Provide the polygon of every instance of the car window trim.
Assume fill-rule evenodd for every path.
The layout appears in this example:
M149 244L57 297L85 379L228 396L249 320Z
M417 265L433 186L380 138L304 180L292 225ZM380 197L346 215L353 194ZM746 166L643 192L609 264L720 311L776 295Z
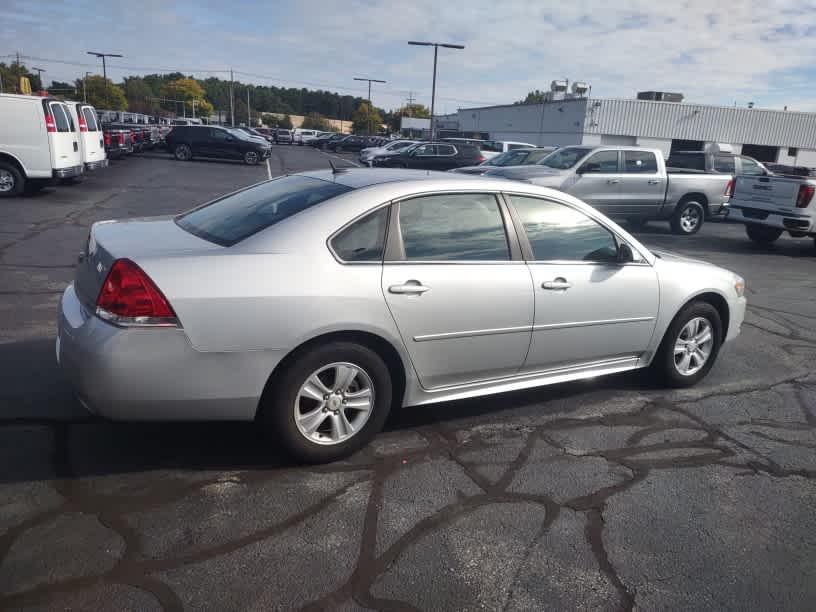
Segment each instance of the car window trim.
M655 152L633 149L625 149L620 152L619 161L619 168L621 168L623 174L632 175L640 175L651 176L659 174L659 167L656 154ZM646 155L651 155L654 159L654 164L655 170L648 172L628 172L626 164L626 153L632 153Z
M326 240L326 246L336 261L342 265L382 265L388 248L391 223L391 219L393 215L393 201L388 201L365 211L333 232ZM384 237L383 254L379 260L359 261L348 261L343 259L335 250L332 245L333 240L350 227L367 216L380 210L383 208L388 208L387 212L385 236Z
M447 264L456 265L497 265L520 264L525 263L515 226L513 223L501 192L482 190L446 190L428 192L400 197L392 201L382 264L409 265L443 265ZM411 260L405 259L404 247L400 247L402 240L399 223L400 203L423 197L441 196L445 195L490 195L494 197L500 212L510 258L506 260Z
M605 176L624 173L624 169L622 167L623 159L622 150L612 149L598 149L592 151L578 164L576 169L579 170L589 162L591 158L601 153L616 152L617 168L615 172L599 172L583 173L581 174L597 175L601 175Z
M594 215L575 206L568 202L554 198L528 193L509 191L502 191L502 197L506 202L510 217L515 227L515 232L519 241L525 264L580 265L649 266L653 266L645 255L634 245L623 237L616 231ZM512 196L532 198L566 206L590 218L612 234L616 244L625 243L640 257L641 261L622 263L599 262L572 260L536 260L532 247L519 214L512 202Z

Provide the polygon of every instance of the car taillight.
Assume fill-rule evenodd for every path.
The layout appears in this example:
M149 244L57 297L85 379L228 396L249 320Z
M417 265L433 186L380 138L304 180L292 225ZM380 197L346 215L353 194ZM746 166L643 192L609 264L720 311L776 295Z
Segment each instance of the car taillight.
M83 116L80 114L78 117L79 131L82 132L87 132L88 130L87 124Z
M178 326L178 321L172 308L164 295L143 270L130 259L118 259L113 264L99 293L96 304L96 314L103 319L120 326Z
M734 193L735 184L735 180L733 177L728 183L725 190L724 195L726 197L732 197Z
M484 156L480 155L477 160L480 164L487 160L486 159Z
M814 195L814 191L816 191L816 187L812 185L808 184L802 184L799 188L796 204L796 207L801 208L806 208L811 201Z
M45 117L46 128L48 133L53 133L57 131L54 119L52 115L48 114Z
M111 137L109 133L104 133L103 136L104 145L108 147L111 143Z

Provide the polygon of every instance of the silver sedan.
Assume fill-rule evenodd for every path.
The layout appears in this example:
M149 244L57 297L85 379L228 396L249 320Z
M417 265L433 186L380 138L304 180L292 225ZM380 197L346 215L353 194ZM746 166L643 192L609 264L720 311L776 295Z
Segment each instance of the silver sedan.
M413 406L534 387L647 367L670 386L691 386L709 374L722 344L738 335L745 311L744 280L732 272L701 262L649 251L627 232L581 201L558 191L504 180L417 171L359 169L311 172L274 179L222 197L175 217L98 222L92 227L74 279L61 298L56 357L88 410L110 418L128 420L256 420L299 460L314 462L335 460L363 446L381 428L392 406Z

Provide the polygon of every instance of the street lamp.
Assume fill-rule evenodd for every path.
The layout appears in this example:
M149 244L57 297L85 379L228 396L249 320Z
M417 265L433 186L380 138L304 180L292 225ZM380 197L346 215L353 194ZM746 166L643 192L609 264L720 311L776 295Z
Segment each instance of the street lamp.
M124 56L120 54L106 53L88 51L85 53L98 57L102 57L103 69L103 76L106 80L106 57L116 57L120 58Z
M91 72L86 71L85 74L83 81L83 102L87 104L87 93L86 84L88 76L92 74Z
M433 142L435 134L434 123L435 93L438 48L441 47L456 49L465 49L464 45L451 44L447 43L426 42L422 41L408 41L408 45L427 46L434 46L434 63L432 88L431 115L431 131L430 135Z
M368 132L370 136L371 130L371 123L370 118L372 113L371 90L371 82L386 83L386 81L382 80L366 78L355 77L352 79L359 81L368 81L368 95L369 111Z

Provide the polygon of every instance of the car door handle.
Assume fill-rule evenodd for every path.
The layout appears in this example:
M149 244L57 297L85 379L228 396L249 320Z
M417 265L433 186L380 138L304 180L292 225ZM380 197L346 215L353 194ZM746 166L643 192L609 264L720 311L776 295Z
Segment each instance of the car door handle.
M388 291L393 294L411 294L420 295L430 290L430 287L423 286L417 281L409 281L404 284L398 285L390 285Z
M650 179L648 182L648 184L658 184L662 181L655 179Z
M569 289L572 285L565 279L560 277L550 281L546 281L541 284L542 288L548 290L564 290Z
M608 179L607 182L609 184L617 184L621 181L618 179Z

